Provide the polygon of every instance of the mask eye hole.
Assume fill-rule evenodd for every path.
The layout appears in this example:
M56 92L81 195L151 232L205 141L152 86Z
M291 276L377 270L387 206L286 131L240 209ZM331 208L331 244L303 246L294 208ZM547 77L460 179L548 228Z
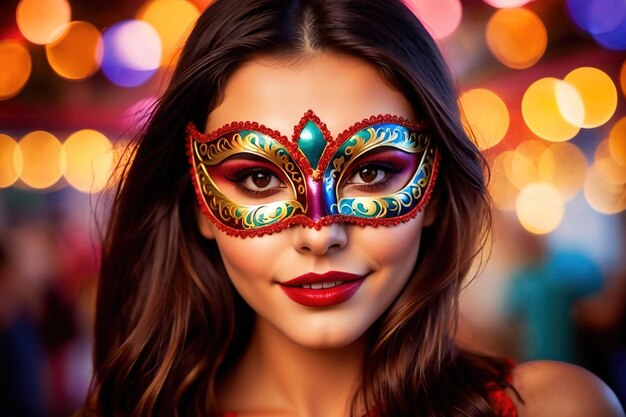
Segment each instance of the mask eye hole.
M271 162L258 156L244 153L235 155L225 160L218 165L210 169L210 176L223 194L232 201L244 204L263 204L275 201L294 199L295 195L284 173L275 165Z
M418 163L418 156L392 148L386 148L376 152L370 152L358 158L348 170L344 176L345 180L340 185L340 197L354 197L366 195L379 195L397 192L405 186L415 173Z

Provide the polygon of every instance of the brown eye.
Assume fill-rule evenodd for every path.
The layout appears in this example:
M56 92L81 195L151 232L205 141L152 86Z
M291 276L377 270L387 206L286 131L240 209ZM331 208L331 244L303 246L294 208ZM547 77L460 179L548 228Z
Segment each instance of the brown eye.
M272 178L272 175L267 173L261 172L257 172L251 175L251 179L254 185L259 188L263 188L267 187L270 183Z
M375 168L363 167L365 168L360 169L358 173L361 180L365 183L370 183L377 179L378 174L379 170Z

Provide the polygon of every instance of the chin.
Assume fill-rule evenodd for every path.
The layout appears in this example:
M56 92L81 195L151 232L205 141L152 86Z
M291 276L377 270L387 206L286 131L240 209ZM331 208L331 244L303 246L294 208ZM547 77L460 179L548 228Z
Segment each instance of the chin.
M316 329L306 329L309 331L301 331L305 329L299 329L298 333L291 336L291 340L304 347L311 349L338 349L350 346L362 337L366 332L355 329L348 329L334 328L330 329L318 328Z

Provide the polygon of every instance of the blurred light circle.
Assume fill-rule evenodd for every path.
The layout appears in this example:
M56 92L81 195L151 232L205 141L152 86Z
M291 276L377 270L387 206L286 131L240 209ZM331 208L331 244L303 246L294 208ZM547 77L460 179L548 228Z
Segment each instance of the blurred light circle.
M567 7L570 15L576 24L584 30L590 33L599 44L609 49L620 50L626 49L626 2L623 0L567 0Z
M552 184L541 182L530 184L520 191L516 201L516 213L519 220L523 227L530 232L536 234L545 234L551 232L557 228L563 219L564 213L564 202L558 190Z
M112 178L109 184L112 186L116 186L119 182L123 182L128 168L132 163L134 159L136 148L136 143L127 141L118 141L113 148L113 159Z
M182 47L192 27L199 15L198 9L192 4L185 0L152 0L145 5L138 13L137 18L147 22L157 30L161 40L162 53L160 62L164 65L174 65Z
M617 91L615 85L609 76L601 70L591 67L581 67L572 71L564 77L564 81L576 88L583 102L584 110L584 121L581 127L590 128L599 126L607 122L613 115L617 106Z
M524 9L500 9L492 15L486 27L486 39L488 47L498 61L511 68L522 69L530 67L540 60L547 48L547 31L541 19L531 11Z
M68 24L60 38L46 45L46 54L48 62L54 71L62 77L74 80L84 79L92 75L99 69L102 58L102 41L100 32L90 23L80 21L76 21Z
M62 151L62 157L65 162L64 174L70 185L80 191L93 193L101 191L105 186L112 172L114 157L112 150L112 144L106 136L95 130L86 129L78 131L73 134L63 143Z
M30 55L26 47L17 41L11 40L4 40L0 42L0 73L0 100L5 100L15 96L23 89L31 74L32 64ZM5 63L11 63L7 66Z
M406 4L423 23L430 33L436 39L441 39L450 35L456 30L460 23L462 18L462 6L460 0L441 0L437 1L427 0L406 0Z
M622 117L614 126L611 130L609 135L608 144L608 148L611 156L616 162L625 167L626 167L626 117Z
M540 180L551 184L555 186L566 200L570 200L581 190L584 183L587 167L587 163L584 153L575 145L568 142L552 143L544 152L539 159L538 167Z
M539 167L538 165L541 157L548 147L545 143L539 140L528 140L519 144L513 152L510 168L507 172L509 176L509 180L521 190L531 183L540 181Z
M23 167L23 163L21 151L16 141L8 135L0 134L0 188L5 188L9 187L15 183L21 174Z
M104 75L112 82L123 87L133 87L143 84L152 77L160 65L161 55L161 47L159 35L152 26L145 22L137 20L126 20L109 27L103 34L103 45L102 68Z
M498 95L487 89L473 89L462 94L460 100L464 115L468 134L476 140L478 147L482 150L492 147L499 143L504 137L509 127L509 113L506 105Z
M585 199L592 208L597 211L604 214L616 214L626 209L626 184L619 185L608 182L596 164L595 162L590 168L587 173L584 186L584 191Z
M63 27L70 21L71 15L71 7L67 0L21 0L18 4L16 10L16 19L19 30L26 39L35 44L45 44L54 40L60 33Z
M20 140L19 145L23 159L23 167L21 175L21 180L27 185L35 189L42 189L47 188L55 184L62 177L60 151L61 153L61 144L57 138L50 133L43 131L35 131L28 134Z
M493 201L496 207L502 211L511 211L515 209L516 199L519 192L518 188L511 182L507 173L512 163L513 151L506 151L499 154L494 160L491 166L490 173L491 174L488 188Z
M525 92L522 99L522 114L526 124L532 132L544 139L555 142L567 141L578 133L584 119L584 107L578 91L571 85L555 78L547 77L534 82Z
M485 2L486 3L494 7L501 8L516 8L521 7L533 0L484 0Z
M609 140L602 140L597 147L594 156L595 165L601 175L606 182L619 185L626 183L626 166L621 164L612 157Z

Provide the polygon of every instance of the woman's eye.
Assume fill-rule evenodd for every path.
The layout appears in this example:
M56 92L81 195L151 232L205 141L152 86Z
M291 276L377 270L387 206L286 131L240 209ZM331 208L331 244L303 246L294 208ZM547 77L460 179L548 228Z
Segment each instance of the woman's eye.
M249 174L244 177L240 183L242 186L252 191L263 191L278 188L284 188L285 184L279 179L269 171L265 170L259 170Z
M378 183L382 181L387 177L388 173L383 169L379 167L371 166L365 166L360 168L348 179L347 184L362 184L369 185Z

